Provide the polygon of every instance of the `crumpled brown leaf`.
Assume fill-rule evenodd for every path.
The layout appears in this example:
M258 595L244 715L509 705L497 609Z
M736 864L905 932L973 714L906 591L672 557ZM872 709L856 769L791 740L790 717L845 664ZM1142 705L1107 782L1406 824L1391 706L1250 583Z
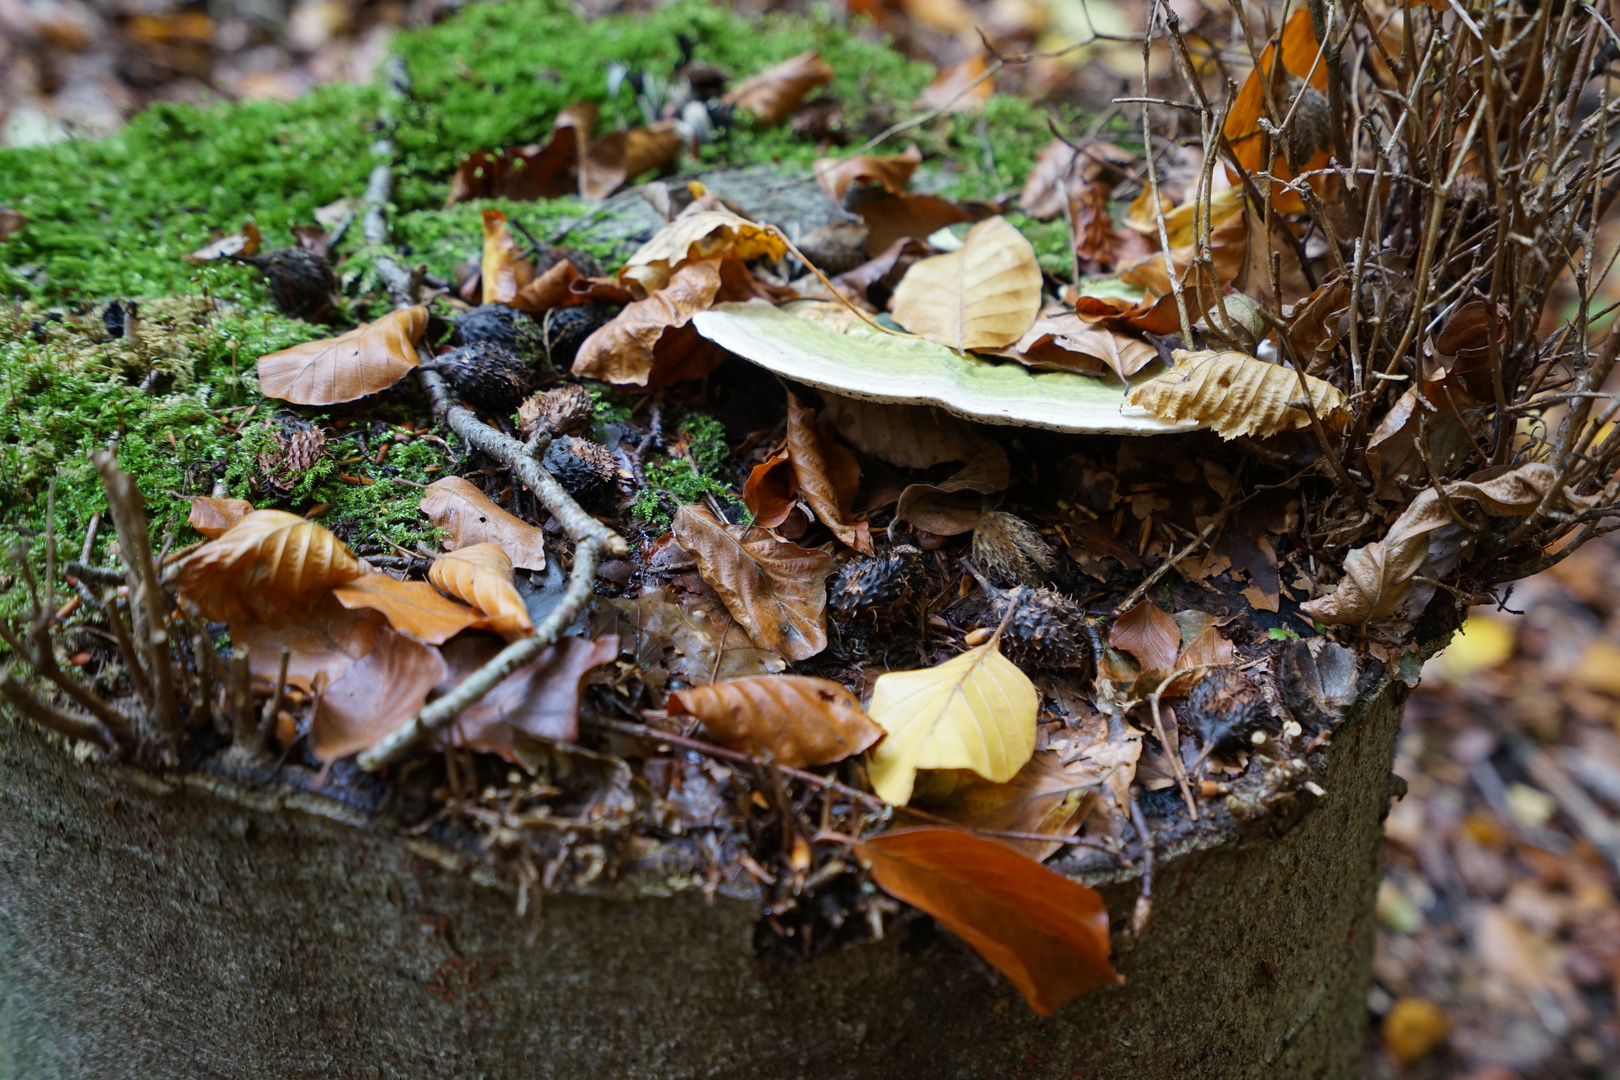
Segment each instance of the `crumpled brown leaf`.
M621 279L638 284L650 294L666 286L681 267L692 262L731 257L744 264L759 258L779 258L786 253L786 242L775 229L752 222L726 209L689 209L669 223L631 255L619 273Z
M533 625L524 602L513 583L513 563L502 547L492 543L481 543L458 549L435 560L428 570L429 581L441 590L472 605L482 616L478 624L508 637L524 636L533 632Z
M188 263L200 263L247 257L257 254L262 244L261 232L253 221L244 222L240 232L220 237L204 247L181 257Z
M859 486L860 469L856 458L817 423L815 412L790 393L788 419L787 448L797 487L819 519L845 544L865 554L872 552L869 524L853 520L852 505Z
M627 305L614 319L598 329L581 345L571 370L575 375L614 383L656 387L706 375L725 359L725 351L702 336L689 324L692 316L711 307L722 291L722 272L718 259L684 263L664 287L644 299Z
M1167 669L1175 665L1181 645L1181 630L1175 620L1150 600L1144 599L1117 618L1109 632L1109 644L1135 657L1144 670Z
M188 523L200 533L211 540L221 536L255 508L247 500L196 496L191 499Z
M596 638L564 637L542 652L536 660L508 676L475 705L463 712L446 732L449 743L500 755L510 761L519 760L514 750L514 730L536 737L571 742L578 740L578 711L580 694L591 671L618 658L619 636L611 634ZM455 686L499 653L504 645L497 637L477 634L457 638L442 649L447 666L444 688Z
M723 745L758 757L768 753L780 765L799 767L829 763L863 751L883 735L848 689L827 679L787 675L765 675L728 680L672 692L669 699L670 714L691 713Z
M420 362L415 349L428 324L427 308L418 306L397 310L334 338L314 341L260 357L257 363L260 389L266 396L304 405L326 405L352 401L393 386Z
M1302 378L1316 416L1326 426L1333 426L1345 396L1329 382L1236 352L1174 350L1174 368L1132 390L1126 398L1128 405L1141 407L1159 419L1174 421L1193 419L1206 424L1225 440L1243 436L1265 437L1311 426L1310 415L1303 406Z
M612 132L593 141L579 162L579 195L587 201L599 201L606 198L627 182L644 173L671 165L679 156L683 142L672 121L661 121L648 127Z
M461 477L446 477L427 486L419 502L419 508L434 526L447 530L446 551L482 543L495 543L504 550L516 568L542 571L546 565L543 530L519 519L494 503L469 481Z
M690 685L706 685L713 680L782 672L786 663L774 652L756 647L745 629L714 603L697 599L675 604L665 590L653 589L638 597L612 600L598 609L591 623L593 635L617 634L639 673L656 695L662 693L664 682L673 676Z
M1383 539L1351 551L1345 558L1343 578L1331 593L1300 605L1304 612L1322 623L1360 625L1390 617L1415 618L1430 600L1435 586L1415 581L1415 577L1438 579L1451 571L1461 559L1467 531L1453 518L1433 486L1420 493L1392 524ZM1484 481L1458 481L1442 485L1448 499L1462 513L1470 503L1491 516L1525 516L1534 511L1551 491L1557 479L1557 469L1546 463L1530 463ZM1573 507L1582 508L1588 501L1565 490L1559 496Z
M729 613L747 629L757 646L773 649L792 660L805 660L826 648L826 579L833 569L834 558L826 549L809 549L778 539L765 529L722 525L706 507L690 504L678 509L671 527L678 543L694 557L703 580L716 590Z
M1041 316L1005 354L1033 368L1064 370L1090 374L1110 370L1122 380L1127 380L1159 357L1158 351L1146 341L1091 324L1072 313Z
M987 509L987 496L1004 490L1010 481L1010 464L1005 451L999 444L986 441L975 455L956 474L937 484L910 484L902 491L895 513L896 517L924 531L944 536L957 535L977 528Z
M558 116L548 143L472 152L458 167L452 179L445 208L476 198L504 198L516 201L528 201L566 196L575 192L577 186L576 173L582 150L596 123L598 107L594 102L581 102L563 109Z
M354 580L334 586L331 594L345 607L354 610L365 608L377 611L386 618L393 629L425 644L438 645L481 622L480 614L471 607L446 598L429 583L417 581L401 581L383 573L368 573Z
M922 159L921 153L914 142L900 155L864 155L846 158L821 158L816 161L813 170L818 183L831 198L840 201L851 186L880 185L891 194L903 191Z

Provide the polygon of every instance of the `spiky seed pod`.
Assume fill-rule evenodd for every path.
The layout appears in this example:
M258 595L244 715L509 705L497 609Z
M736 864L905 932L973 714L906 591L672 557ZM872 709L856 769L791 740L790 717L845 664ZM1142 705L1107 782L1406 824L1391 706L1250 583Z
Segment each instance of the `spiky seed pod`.
M1262 692L1236 667L1219 667L1207 672L1187 695L1184 705L1178 709L1178 714L1197 734L1206 751L1227 754L1246 748L1250 734L1269 723L1271 716Z
M567 371L572 365L581 345L593 333L608 321L607 317L594 305L577 305L550 309L541 317L542 347L552 366L559 371Z
M891 549L873 556L851 559L842 564L829 589L829 607L835 615L845 620L868 616L878 622L888 621L897 615L911 598L913 587L912 579L920 563L921 552L911 545L898 545Z
M478 307L456 319L455 343L460 346L491 345L501 348L529 362L543 359L545 355L544 344L538 324L526 314L506 305L492 303Z
M265 424L273 446L258 455L259 479L264 488L278 498L286 498L302 479L326 453L327 440L323 430L292 414L280 414L274 423Z
M974 529L972 539L972 551L975 562L995 574L1028 584L1034 581L1033 569L1038 566L1042 571L1050 571L1053 564L1052 548L1029 523L1012 514L992 510L984 514Z
M1067 597L1050 589L1023 587L1001 594L996 600L996 615L1007 620L1002 635L1002 647L1007 656L1021 667L1043 669L1083 668L1089 665L1092 655L1084 613L1080 607Z
M469 405L491 416L509 417L518 409L530 389L530 370L518 355L497 345L486 343L463 346L422 365L425 369L437 371L447 379L457 394Z
M531 438L542 423L555 435L580 434L588 428L594 416L594 402L587 390L578 384L565 384L524 400L518 411L520 430L525 439Z
M265 275L275 304L284 314L310 321L318 320L330 310L337 287L335 276L327 259L316 253L295 247L283 247L245 259Z
M543 465L573 497L587 502L597 499L616 486L618 467L611 453L598 442L566 435L553 440L543 459Z

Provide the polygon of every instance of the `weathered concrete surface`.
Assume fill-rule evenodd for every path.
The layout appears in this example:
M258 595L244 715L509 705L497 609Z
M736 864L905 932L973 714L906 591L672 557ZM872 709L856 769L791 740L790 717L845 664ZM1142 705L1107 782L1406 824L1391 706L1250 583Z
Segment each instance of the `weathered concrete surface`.
M548 896L541 919L516 920L509 896L420 859L401 840L301 811L262 812L175 783L170 791L117 769L78 763L27 726L0 721L0 1074L10 1080L253 1077L567 1078L628 1080L846 1078L1213 1078L1357 1076L1387 779L1401 702L1394 686L1338 730L1323 804L1283 837L1186 856L1160 867L1156 914L1145 939L1116 958L1129 983L1079 999L1049 1019L1032 1016L1012 989L948 935L901 932L788 973L753 958L749 905L691 897L630 901ZM1114 911L1129 912L1134 885L1109 887Z

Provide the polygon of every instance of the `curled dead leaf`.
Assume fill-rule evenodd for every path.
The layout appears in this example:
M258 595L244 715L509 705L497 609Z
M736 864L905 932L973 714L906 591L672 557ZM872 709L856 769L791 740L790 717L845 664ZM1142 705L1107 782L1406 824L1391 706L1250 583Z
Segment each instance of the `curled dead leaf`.
M508 231L506 214L495 210L484 210L481 215L483 232L483 242L481 272L482 304L513 304L522 288L534 280L534 265L522 258L517 244Z
M671 527L677 541L696 561L701 577L717 592L729 613L746 628L758 647L772 649L793 660L804 660L826 648L826 581L835 561L827 550L806 548L775 538L766 529L723 525L704 507L686 504L677 511Z
M785 120L799 105L810 91L831 81L834 75L833 69L813 50L788 59L752 76L723 96L723 103L753 116L758 124L773 126Z
M482 617L477 624L508 637L524 636L532 632L533 625L522 597L513 583L513 564L506 552L495 543L481 543L460 549L435 560L428 570L429 581L443 591L472 605Z
M532 662L507 677L477 703L461 714L446 733L451 744L500 755L509 761L520 760L514 748L515 733L570 742L577 741L579 697L591 670L618 657L619 636L611 634L597 638L565 637L546 649ZM465 635L447 644L442 650L448 669L445 685L455 685L499 654L503 643L484 634Z
M252 512L254 508L247 500L198 496L191 499L188 523L200 533L211 540L216 539L235 525L247 514Z
M884 198L862 199L853 209L868 228L866 251L871 254L886 252L898 242L907 239L923 242L937 231L954 224L975 220L975 214L969 208L936 195L901 192Z
M1117 618L1109 632L1109 645L1135 656L1143 670L1168 669L1175 665L1181 647L1181 630L1174 619L1149 600L1144 599Z
M220 237L204 247L182 257L187 263L200 263L247 257L257 254L262 244L262 237L256 224L250 221L243 224L241 231Z
M564 109L559 113L552 135L546 144L474 151L458 167L452 178L446 208L472 199L499 198L522 201L564 197L575 192L577 186L576 173L582 150L596 122L599 107L594 102L582 102Z
M831 198L840 201L851 186L880 185L891 194L903 191L922 159L921 152L914 143L899 155L862 155L846 158L821 158L816 161L813 170L818 183Z
M1041 316L1006 354L1031 367L1092 373L1110 370L1122 380L1127 380L1159 357L1157 349L1141 339L1089 324L1074 313Z
M650 294L665 287L680 268L691 262L729 257L745 263L761 258L778 259L786 253L786 242L775 229L752 222L729 210L709 209L683 214L669 223L631 255L618 275L623 279L636 282Z
M957 535L974 530L981 522L990 504L986 496L1003 491L1010 481L1010 463L1004 449L997 443L985 441L974 456L956 474L937 484L910 484L901 492L895 513L896 517L923 531L943 536Z
M272 510L257 510L248 513L218 537L203 544L179 563L176 572L179 589L212 621L236 621L248 616L273 624L286 619L286 613L299 610L334 585L357 579L363 572L358 560L332 532L295 514Z
M447 477L427 486L420 500L419 508L434 526L447 530L446 550L454 550L484 543L494 543L505 551L514 567L531 570L545 569L544 531L512 515L487 498L474 484L462 477Z
M682 380L702 377L721 363L726 354L689 325L693 316L711 307L722 288L722 274L718 259L682 264L666 285L644 299L630 304L582 343L571 370L575 375L614 383L658 387Z
M1042 276L1032 244L1003 218L993 217L976 225L969 231L960 250L916 262L894 291L894 319L915 334L957 350L1004 347L1018 341L1031 326L1039 313Z
M845 544L863 553L872 552L869 525L853 520L852 506L859 487L860 467L854 455L818 425L814 411L789 393L787 449L798 489L819 519Z
M856 851L870 866L873 879L887 892L929 914L958 935L1016 986L1033 1010L1044 1016L1088 990L1124 981L1109 963L1108 913L1099 892L1062 876L1004 845L954 829L922 828L886 832L856 845Z
M744 485L743 494L744 504L754 517L754 524L771 530L784 522L797 504L798 485L789 456L784 452L768 459L753 468Z
M350 610L371 609L383 615L395 631L429 645L440 645L461 631L481 623L480 613L468 606L448 599L427 582L398 580L386 574L368 573L354 580L334 586L332 593L339 603Z
M1332 427L1345 397L1332 383L1236 352L1176 350L1172 355L1176 362L1171 370L1131 390L1126 402L1162 420L1196 420L1205 424L1226 440L1242 436L1265 437L1310 426L1310 415L1303 406L1302 381L1310 396L1311 405L1322 424Z
M391 387L420 363L415 349L428 325L427 308L419 306L397 310L334 338L313 341L261 357L257 363L260 391L269 397L305 405L329 405L355 400Z
M847 689L827 679L787 675L764 675L730 680L675 691L669 696L671 713L685 712L697 717L722 745L756 756L768 755L779 764L792 767L830 763L867 749L883 735Z

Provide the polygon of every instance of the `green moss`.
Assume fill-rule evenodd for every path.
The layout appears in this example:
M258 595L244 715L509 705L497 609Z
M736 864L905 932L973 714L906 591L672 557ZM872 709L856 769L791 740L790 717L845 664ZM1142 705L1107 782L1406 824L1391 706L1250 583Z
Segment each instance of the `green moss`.
M740 509L744 507L735 484L727 478L730 448L726 441L723 425L708 415L692 413L678 427L680 439L675 455L665 460L648 462L643 469L647 484L631 507L632 516L658 531L668 527L674 508L715 496Z

